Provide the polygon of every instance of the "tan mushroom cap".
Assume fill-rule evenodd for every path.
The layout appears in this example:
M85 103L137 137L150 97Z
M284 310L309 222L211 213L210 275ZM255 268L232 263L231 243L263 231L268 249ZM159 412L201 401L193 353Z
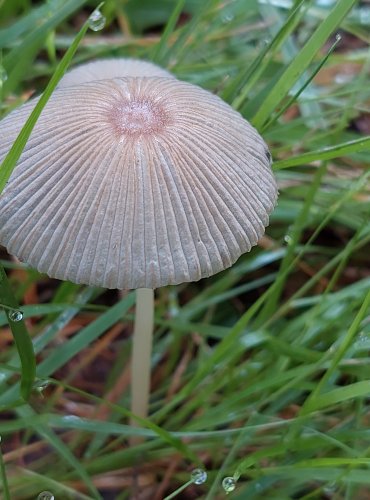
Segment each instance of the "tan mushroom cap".
M220 98L196 86L170 78L119 78L56 90L48 102L0 199L0 243L21 260L52 277L86 284L118 289L151 288L198 280L212 275L230 266L262 236L277 198L277 190L266 145L255 129ZM5 156L35 104L30 101L0 121L0 163Z
M154 64L146 61L128 58L108 58L86 63L78 66L67 72L59 82L58 88L63 88L93 81L116 78L127 77L174 77L169 72Z

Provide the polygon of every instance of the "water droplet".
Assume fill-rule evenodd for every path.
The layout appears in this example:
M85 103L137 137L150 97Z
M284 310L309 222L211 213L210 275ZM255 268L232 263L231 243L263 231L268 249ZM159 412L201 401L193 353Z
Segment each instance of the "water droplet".
M292 237L288 235L285 235L284 237L284 241L287 245L291 245L293 241Z
M334 0L317 0L317 2L318 6L329 7L336 1Z
M333 494L335 494L337 487L335 482L330 482L323 488L323 492L328 496L332 497Z
M230 22L234 19L234 15L230 13L225 13L222 17L222 19L221 17L223 23L228 23Z
M345 74L339 73L335 75L334 79L335 83L340 84L338 85L347 84L349 83L353 80L354 76L355 75L349 74Z
M336 41L338 42L342 40L342 37L338 32L335 37Z
M236 486L236 482L234 478L232 477L225 477L222 482L222 486L226 493L229 493L235 490Z
M51 492L47 491L43 491L38 495L37 500L54 500L55 498L53 494Z
M358 350L368 350L370 347L370 335L363 332L361 332L358 336L356 341L355 344L355 348Z
M63 421L69 423L77 423L81 421L80 417L79 417L75 415L67 415L63 417L62 416Z
M14 322L18 322L22 320L23 318L23 312L19 310L14 310L9 313L9 319Z
M94 31L99 31L103 29L105 25L106 21L106 19L103 15L99 9L95 9L90 16L88 20L89 26L90 29Z
M194 483L194 484L199 485L205 483L207 479L207 472L199 468L195 469L191 472L191 478Z
M33 388L37 391L41 393L46 389L50 382L46 379L39 379L33 384Z
M255 490L258 492L260 492L263 488L261 483L257 482L256 482L254 486Z
M360 9L359 10L359 16L360 24L368 26L368 25L370 21L370 10L364 7Z

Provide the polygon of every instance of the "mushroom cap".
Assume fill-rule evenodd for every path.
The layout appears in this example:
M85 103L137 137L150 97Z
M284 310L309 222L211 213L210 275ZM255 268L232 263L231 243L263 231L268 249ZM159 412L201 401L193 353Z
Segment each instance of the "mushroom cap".
M55 91L43 111L0 199L0 241L11 254L52 277L92 285L118 289L151 288L198 280L212 275L230 266L262 236L277 198L277 187L271 168L268 150L262 138L246 120L218 97L194 85L171 78L119 78L64 88ZM35 100L15 110L0 122L0 163L35 105Z
M90 62L79 65L66 73L59 82L58 89L89 82L120 77L174 77L169 72L158 66L150 62L136 59L126 58L109 58Z

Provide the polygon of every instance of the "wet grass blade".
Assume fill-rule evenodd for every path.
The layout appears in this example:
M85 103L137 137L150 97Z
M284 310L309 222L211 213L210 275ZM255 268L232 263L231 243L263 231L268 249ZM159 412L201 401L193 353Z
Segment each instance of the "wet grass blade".
M22 396L25 400L29 399L31 393L36 371L36 361L32 341L26 327L16 299L10 287L4 268L0 264L0 304L5 307L5 312L10 328L12 332L21 363L21 386L20 391Z
M37 423L37 415L30 406L24 406L17 410L19 415L24 419L28 421L28 428L30 427L34 429L51 447L55 449L65 462L70 465L70 466L83 481L90 491L92 496L95 500L103 500L87 472L83 466L70 450L66 444L50 429L45 425ZM36 420L35 424L33 421L34 417Z
M362 321L370 309L370 290L365 297L361 307L353 321L351 326L341 343L336 350L330 367L325 373L318 384L316 385L314 390L306 401L301 410L301 414L304 415L316 408L319 408L326 404L323 400L321 392L333 374L342 358L344 357L360 327ZM350 385L346 387L334 390L334 396L332 393L332 402L327 404L332 404L347 399L353 388L349 389ZM364 396L369 393L370 385L370 381L362 381L357 384L357 393ZM341 391L344 391L343 399L341 395Z
M24 75L27 74L27 69L46 40L49 33L53 30L64 20L84 4L87 0L69 0L63 4L59 3L60 8L50 7L50 10L46 11L43 18L43 9L37 10L25 26L23 24L13 26L7 30L0 31L0 41L14 32L14 36L18 35L20 31L30 27L29 22L33 20L37 17L38 21L34 30L25 36L20 44L15 45L4 58L4 66L8 73L8 78L4 86L6 93L13 91Z
M312 162L337 158L362 151L366 151L370 150L370 137L364 137L357 139L319 150L311 152L304 153L298 156L274 162L274 169L277 170L308 164Z
M252 63L240 76L235 78L226 88L222 94L222 97L229 102L233 99L232 104L235 109L240 109L245 101L251 89L266 68L269 60L271 60L274 54L289 36L299 22L305 11L302 7L308 8L306 0L301 0L298 4L292 7L292 10L286 21L281 28L272 39L262 50ZM240 87L240 92L237 92Z
M356 2L356 0L339 0L327 17L322 22L299 53L289 65L280 77L267 96L252 120L253 125L258 129L261 129L278 105L287 94L294 84L309 66L318 51L348 13Z
M178 0L176 5L168 21L158 44L154 48L152 55L152 62L161 64L166 60L165 55L168 50L167 44L169 39L175 28L181 13L183 9L185 4L185 0Z
M283 115L292 104L296 102L298 98L308 86L319 72L325 64L337 46L341 39L338 35L336 40L320 63L317 66L310 76L305 82L304 84L270 120L263 126L261 131L262 133L273 124L277 121L279 117Z

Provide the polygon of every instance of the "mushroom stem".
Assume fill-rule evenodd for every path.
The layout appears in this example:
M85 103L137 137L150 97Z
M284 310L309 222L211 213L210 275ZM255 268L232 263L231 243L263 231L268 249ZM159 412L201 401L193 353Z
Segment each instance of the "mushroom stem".
M153 334L154 306L154 289L141 288L136 290L136 311L133 338L131 374L131 412L141 417L146 418L148 413L148 406L150 390L151 358Z

